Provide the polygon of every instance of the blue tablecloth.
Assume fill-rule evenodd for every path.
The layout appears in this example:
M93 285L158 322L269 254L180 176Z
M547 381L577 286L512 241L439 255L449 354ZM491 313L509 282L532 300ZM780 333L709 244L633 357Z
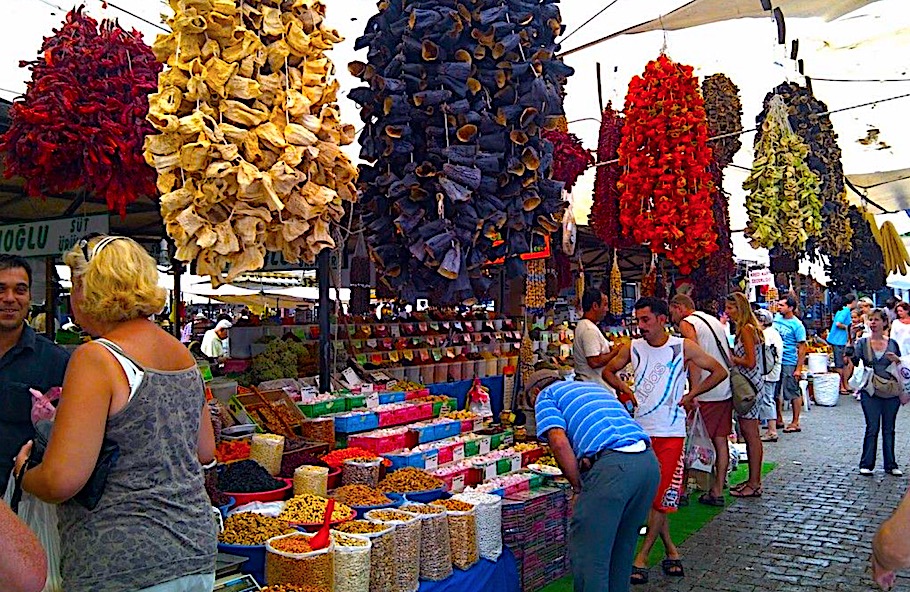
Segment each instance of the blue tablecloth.
M495 563L482 558L476 565L467 570L455 569L452 576L440 582L433 582L421 581L418 592L521 592L520 588L518 568L514 555L508 548L504 546L503 553Z
M427 385L432 395L443 395L458 399L458 409L464 409L467 393L473 384L473 380L464 380L453 382ZM500 414L503 409L504 393L504 376L495 376L481 379L482 384L489 389L493 414L493 418L499 418Z

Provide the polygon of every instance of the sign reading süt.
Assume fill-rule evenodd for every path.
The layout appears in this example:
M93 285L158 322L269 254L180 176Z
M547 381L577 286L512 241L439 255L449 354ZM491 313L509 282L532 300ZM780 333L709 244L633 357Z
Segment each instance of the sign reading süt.
M104 214L67 218L61 218L18 224L0 226L0 253L11 254L27 257L56 256L71 250L81 238L90 233L108 234L109 230L109 216Z

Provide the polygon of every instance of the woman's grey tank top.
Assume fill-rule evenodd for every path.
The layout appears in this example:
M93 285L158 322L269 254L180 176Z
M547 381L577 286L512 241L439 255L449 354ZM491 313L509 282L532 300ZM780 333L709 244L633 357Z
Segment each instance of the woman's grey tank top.
M217 531L204 485L202 468L198 459L198 432L205 398L203 380L197 368L171 372L143 368L115 345L101 344L109 349L113 348L144 373L133 397L121 411L108 418L105 436L119 444L120 456L109 477L99 505L92 512L71 500L61 505L58 512L61 544L61 574L66 592L122 592L140 589L188 575L214 573L217 541Z

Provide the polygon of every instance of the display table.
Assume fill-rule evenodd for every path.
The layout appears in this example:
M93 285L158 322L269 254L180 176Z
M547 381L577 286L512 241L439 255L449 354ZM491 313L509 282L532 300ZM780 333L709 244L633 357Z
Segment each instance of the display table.
M475 566L467 570L454 569L453 575L445 580L437 582L420 581L419 592L464 592L469 590L473 592L520 592L518 567L514 556L508 547L503 547L503 553L495 563L482 558Z
M453 382L432 384L428 385L431 395L444 395L457 399L458 403L458 409L464 409L467 393L473 384L473 380L464 380ZM482 384L489 389L492 409L494 418L498 418L503 409L504 395L504 376L496 376L481 379Z

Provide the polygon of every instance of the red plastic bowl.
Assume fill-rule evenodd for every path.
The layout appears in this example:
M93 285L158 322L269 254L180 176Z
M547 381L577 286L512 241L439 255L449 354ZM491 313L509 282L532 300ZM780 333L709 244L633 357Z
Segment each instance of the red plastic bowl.
M289 496L293 487L293 481L290 479L280 479L285 482L285 486L281 488L269 491L249 493L231 493L223 492L229 496L235 498L235 502L234 507L239 506L256 501L263 502L279 501L284 500Z
M327 489L330 490L336 489L336 488L341 486L342 476L342 468L340 467L329 471L327 478Z

